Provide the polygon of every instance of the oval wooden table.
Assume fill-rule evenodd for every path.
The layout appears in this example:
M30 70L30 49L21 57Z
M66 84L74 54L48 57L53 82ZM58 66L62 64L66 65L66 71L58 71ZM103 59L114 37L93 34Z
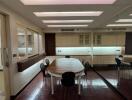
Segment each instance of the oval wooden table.
M48 72L51 76L51 93L54 94L53 78L54 77L61 77L64 72L70 72L68 71L73 72L74 72L76 76L77 78L78 76L78 82L79 80L78 87L78 93L80 96L80 82L81 76L84 71L84 67L81 62L77 59L73 58L61 58L54 60L51 64L47 69Z

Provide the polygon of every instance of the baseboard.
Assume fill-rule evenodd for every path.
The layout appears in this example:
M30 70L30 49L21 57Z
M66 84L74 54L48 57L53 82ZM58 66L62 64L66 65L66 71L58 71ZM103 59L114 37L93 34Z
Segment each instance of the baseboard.
M33 79L28 82L27 85L26 85L15 95L10 96L10 100L15 100L16 97L29 85L38 75L41 71L39 73L35 75Z

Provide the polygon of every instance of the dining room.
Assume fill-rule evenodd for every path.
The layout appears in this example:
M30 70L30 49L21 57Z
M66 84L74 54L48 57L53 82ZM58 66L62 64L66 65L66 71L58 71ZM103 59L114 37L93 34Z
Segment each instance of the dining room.
M4 0L0 0L0 100L74 100L99 100L132 100L132 95L131 97L132 89L132 45L131 47L132 39L132 10L132 0L71 0Z

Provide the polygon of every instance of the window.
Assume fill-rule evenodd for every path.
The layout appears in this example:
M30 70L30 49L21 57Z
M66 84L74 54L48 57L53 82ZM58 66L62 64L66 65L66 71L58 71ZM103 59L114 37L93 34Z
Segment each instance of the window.
M25 29L23 29L19 27L18 26L17 31L18 45L18 56L20 57L24 57L26 54L26 33Z
M38 54L39 50L39 46L38 43L39 45L39 40L38 33L35 32L33 35L34 36L33 45L34 43L34 48L33 52L34 54Z
M43 49L41 45L43 44L39 42L41 41L42 43L42 35L40 35L36 32L29 29L18 26L17 28L17 32L18 46L18 51L17 49L18 53L18 56L21 57L26 57L37 54L39 53L39 49L42 50Z
M27 55L32 55L33 53L33 32L29 30L28 29L27 33L26 37L27 35L27 42L26 40L27 44Z

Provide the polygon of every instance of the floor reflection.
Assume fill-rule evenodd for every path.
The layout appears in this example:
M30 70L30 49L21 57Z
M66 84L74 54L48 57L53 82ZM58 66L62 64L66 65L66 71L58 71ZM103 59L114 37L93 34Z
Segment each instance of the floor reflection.
M129 99L127 100L132 100L132 94L131 96L132 90L132 70L131 69L127 70L129 69L121 69L119 72L116 70L100 71L97 71L109 82L120 92L127 98Z
M55 90L55 94L53 95L51 95L50 78L47 80L43 80L42 72L31 82L29 86L27 86L24 90L16 99L17 100L89 100L98 100L96 99L105 100L121 100L121 98L117 95L108 87L107 86L102 80L95 72L89 71L87 76L85 78L81 79L81 96L78 95L78 86L79 85L75 85L75 87L71 87L67 89L64 88L60 83L60 79L56 79L55 77L54 84ZM78 83L77 79L76 81L76 84ZM105 96L104 94L105 92Z

